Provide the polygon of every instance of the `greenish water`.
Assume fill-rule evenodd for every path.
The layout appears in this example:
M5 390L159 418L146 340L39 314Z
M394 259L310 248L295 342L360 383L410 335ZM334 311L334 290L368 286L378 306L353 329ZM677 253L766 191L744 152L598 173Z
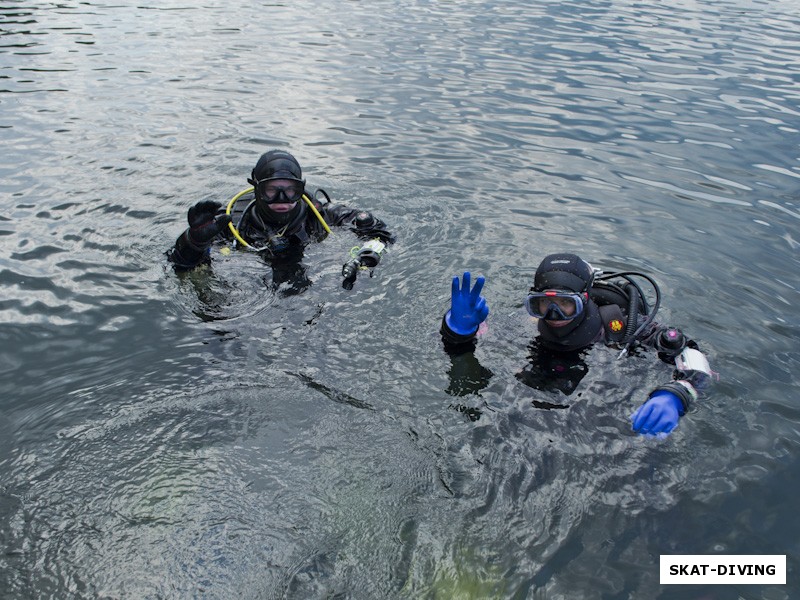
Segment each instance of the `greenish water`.
M800 487L800 409L797 404L798 292L800 9L794 2L422 2L187 3L165 0L149 5L12 1L0 8L0 244L0 333L0 597L38 598L765 598L796 598L800 529L794 506ZM721 378L710 397L664 442L632 436L627 417L665 373L647 354L623 361L599 347L568 411L537 410L531 402L550 399L516 381L532 331L521 302L540 258L560 250L578 252L598 267L642 269L657 278L666 297L658 318L680 327L700 343ZM276 146L296 154L308 180L340 202L369 209L384 218L398 237L371 280L361 277L352 291L342 290L340 268L356 239L344 231L306 249L304 263L312 287L295 297L269 287L269 269L252 253L218 256L212 271L180 279L166 265L164 253L184 228L186 209L201 198L225 201L242 189L258 154ZM448 302L450 278L465 269L485 275L492 315L476 356L494 375L482 394L452 397L438 327ZM659 586L658 562L662 554L787 554L787 586Z

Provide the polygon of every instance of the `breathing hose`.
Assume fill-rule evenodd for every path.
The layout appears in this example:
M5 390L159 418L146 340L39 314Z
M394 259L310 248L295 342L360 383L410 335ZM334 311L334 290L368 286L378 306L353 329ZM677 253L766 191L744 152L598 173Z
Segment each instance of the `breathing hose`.
M628 309L628 315L624 338L625 342L627 342L633 338L637 325L638 320L639 298L639 291L633 283L627 283L624 288L629 297L627 311Z
M329 235L332 231L321 215L308 196L304 193L302 198L322 225L325 230ZM240 198L246 194L253 192L255 188L251 187L241 191L232 197L227 206L226 210L226 214L230 216L234 205ZM238 242L245 247L251 247L242 237L232 221L228 225L230 230Z

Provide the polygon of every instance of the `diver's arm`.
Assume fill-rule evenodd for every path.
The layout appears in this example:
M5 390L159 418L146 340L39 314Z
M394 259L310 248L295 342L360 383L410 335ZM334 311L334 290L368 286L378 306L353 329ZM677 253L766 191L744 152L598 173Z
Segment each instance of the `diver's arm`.
M174 264L177 269L191 269L209 260L209 250L214 240L224 229L231 220L230 216L225 214L220 203L213 201L204 201L196 204L189 209L187 218L190 226L178 237L173 248L168 253L168 260Z
M354 209L341 205L333 205L329 204L322 207L321 212L328 223L333 226L348 226L360 239L367 240L376 238L385 244L390 244L395 241L395 237L388 230L386 225L383 221L367 211Z
M481 365L474 353L477 346L479 326L475 332L463 335L455 332L448 326L447 319L448 312L442 319L440 331L445 352L449 355L451 364L448 374L449 385L445 391L452 396L463 396L480 392L487 386L492 376L492 372Z
M202 247L192 243L188 228L177 239L174 246L167 253L168 260L179 270L189 270L203 263L209 262L210 246Z
M445 342L445 348L450 358L450 368L448 372L448 386L445 393L452 396L463 396L477 393L486 388L493 374L490 370L482 366L474 353L475 343L474 337L472 342L459 345L451 345Z
M474 354L479 328L488 316L489 310L485 300L480 294L485 281L483 277L478 278L474 287L470 288L471 274L465 271L462 283L457 276L453 278L451 289L451 307L443 317L440 330L445 349L451 358L451 368L449 372L450 384L446 392L452 395L464 395L477 392L486 387L492 375L491 371L482 367Z
M449 310L442 318L440 331L445 348L449 352L453 351L459 353L474 350L476 346L478 327L474 332L465 334L459 334L453 331L448 325L447 318L451 313Z
M648 434L668 433L677 427L679 418L685 415L699 398L705 396L713 380L714 376L707 359L692 340L685 340L681 331L671 328L662 328L659 334L661 338L653 344L659 351L661 359L676 365L672 380L656 387L649 395L647 400L631 417L633 428L636 432Z
M683 406L683 413L688 412L696 401L706 395L713 381L714 374L705 355L698 348L686 347L675 359L675 368L672 381L668 382L657 387L650 395L662 390L667 390L676 394L680 399Z

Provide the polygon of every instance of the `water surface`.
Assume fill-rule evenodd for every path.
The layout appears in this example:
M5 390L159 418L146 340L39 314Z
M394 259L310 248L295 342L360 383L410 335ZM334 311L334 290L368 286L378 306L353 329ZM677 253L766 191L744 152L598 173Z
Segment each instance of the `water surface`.
M797 579L800 531L793 500L800 491L800 411L797 405L798 289L800 10L793 2L687 1L463 2L192 3L164 0L148 8L136 4L12 2L0 8L0 191L2 378L0 386L0 587L12 598L791 598ZM665 297L659 319L680 327L698 341L721 378L712 395L664 442L630 434L627 416L667 374L647 353L621 362L602 347L590 353L590 371L568 410L537 410L532 403L543 396L516 381L533 331L521 303L539 259L553 251L576 251L600 268L644 270L658 279ZM242 189L259 154L275 146L295 153L310 184L324 187L335 200L375 211L399 236L372 279L362 277L351 292L341 289L340 269L355 239L345 231L307 249L304 262L313 286L298 296L271 289L268 270L256 254L218 256L213 269L180 279L166 266L164 254L184 227L187 207L204 198L225 201ZM476 357L494 375L481 394L448 395L448 361L436 331L448 301L450 278L465 269L485 275L492 315ZM788 554L788 586L660 587L657 567L660 554Z

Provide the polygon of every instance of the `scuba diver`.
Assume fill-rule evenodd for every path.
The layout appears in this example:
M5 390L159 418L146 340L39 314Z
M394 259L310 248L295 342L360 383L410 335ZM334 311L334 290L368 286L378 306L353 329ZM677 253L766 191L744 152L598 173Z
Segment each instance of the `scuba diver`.
M546 256L536 271L533 284L525 300L526 311L537 320L538 335L529 346L531 364L515 376L525 384L542 391L559 391L568 396L574 391L588 370L582 357L594 343L602 342L608 346L621 346L620 358L630 352L636 344L655 349L663 362L674 366L673 378L652 390L643 404L631 416L632 429L641 434L668 434L677 427L679 420L708 388L714 376L706 358L693 341L686 338L679 329L658 324L654 319L660 303L660 291L655 281L647 275L632 271L604 274L575 254L560 253ZM445 348L454 360L452 375L471 377L472 391L483 387L492 373L480 367L472 354L478 337L484 330L489 308L481 293L486 279L479 276L472 288L470 272L465 272L460 283L458 277L452 278L451 307L442 318L441 333ZM654 289L656 299L650 308L636 277L645 278ZM568 408L566 404L534 400L534 406L545 409Z
M247 182L252 186L233 197L227 207L213 200L200 201L188 210L189 227L178 237L173 248L168 251L168 259L178 271L186 271L211 262L211 246L219 240L256 251L273 267L273 285L288 282L297 294L310 285L301 263L304 245L312 241L322 241L331 231L329 226L346 226L365 242L360 248L354 248L349 261L343 268L345 280L343 287L350 289L359 269L375 269L386 246L395 240L383 222L368 212L333 204L325 191L319 188L310 198L307 192L300 165L294 156L282 150L271 150L260 156Z

